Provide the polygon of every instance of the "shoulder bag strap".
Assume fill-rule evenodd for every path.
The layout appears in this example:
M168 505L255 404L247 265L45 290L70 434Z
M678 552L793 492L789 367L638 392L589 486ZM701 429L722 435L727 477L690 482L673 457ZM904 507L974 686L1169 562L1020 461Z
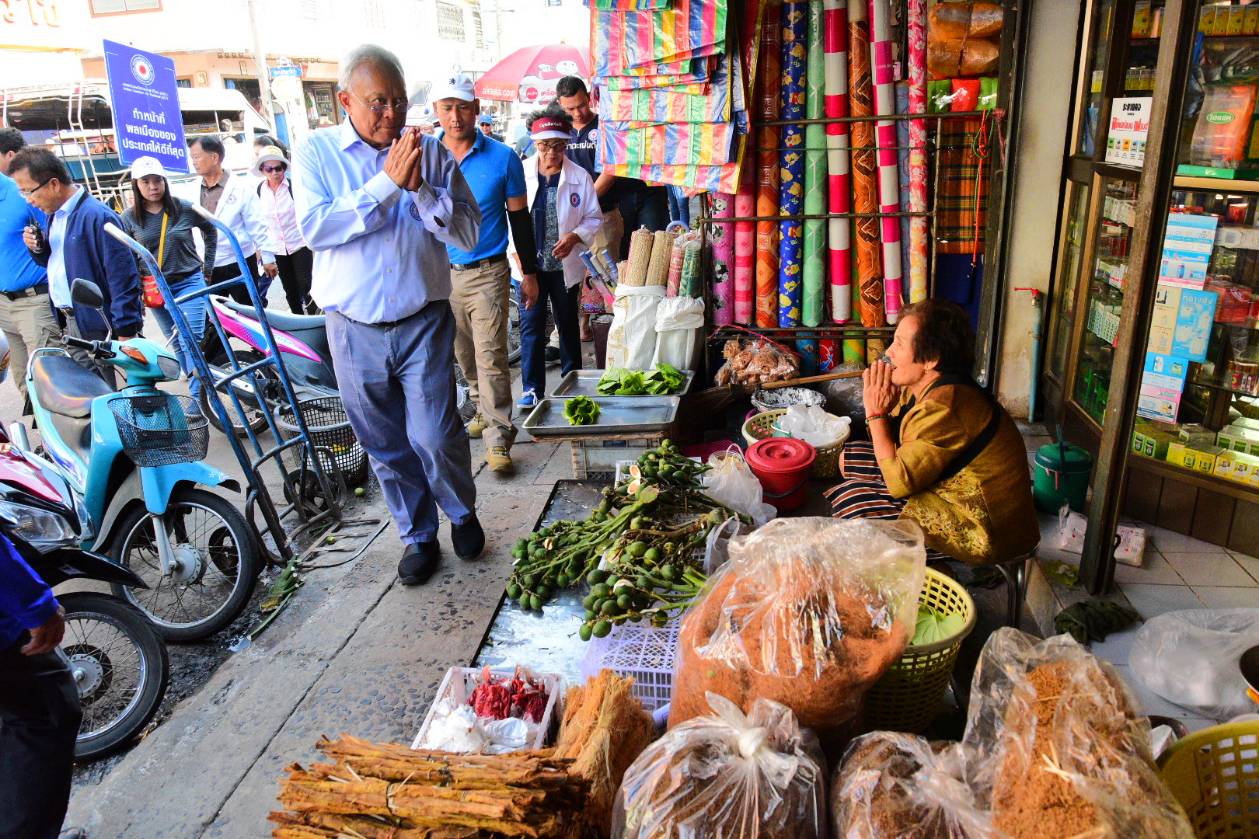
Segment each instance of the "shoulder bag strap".
M162 220L159 241L159 247L157 257L157 262L159 269L162 267L164 256L164 249L168 223L168 214L164 211L162 216Z
M999 428L1002 410L992 395L968 377L956 376L942 376L924 392L924 396L937 386L946 385L956 385L970 387L978 391L989 405L991 410L990 418L977 436L970 441L946 466L937 478L937 483L945 481L955 476L974 461L986 448L994 438Z

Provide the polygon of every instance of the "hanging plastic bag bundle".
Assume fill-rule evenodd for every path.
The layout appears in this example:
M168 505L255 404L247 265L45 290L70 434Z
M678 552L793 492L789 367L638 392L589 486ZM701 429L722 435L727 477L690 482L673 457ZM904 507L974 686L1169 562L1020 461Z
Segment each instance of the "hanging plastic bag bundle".
M613 304L613 320L609 330L606 357L607 369L620 368L632 370L652 370L656 346L656 322L657 308L664 298L665 288L661 286L635 286L622 284L617 287L615 300Z
M626 772L616 799L611 836L615 839L826 839L825 775L821 756L814 735L801 727L789 709L773 701L758 698L746 716L735 704L716 694L707 695L712 714L700 716L674 728L642 752Z
M697 366L699 349L702 344L701 337L704 324L704 302L702 298L678 296L659 301L655 314L655 324L656 340L654 353L650 367L667 364L681 370L694 370Z

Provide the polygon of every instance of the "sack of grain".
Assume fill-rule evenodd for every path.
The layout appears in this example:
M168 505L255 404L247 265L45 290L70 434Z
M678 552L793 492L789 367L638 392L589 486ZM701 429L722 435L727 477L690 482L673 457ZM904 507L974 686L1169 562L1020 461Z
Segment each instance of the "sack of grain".
M757 700L746 717L731 701L710 693L711 715L699 716L671 729L642 753L627 770L616 797L612 833L615 839L826 839L825 771L816 738L799 724L789 709L771 700Z
M967 747L959 743L930 742L914 735L880 731L861 736L850 745L831 785L832 835L841 839L998 839L989 814L979 805L965 779L973 757Z
M978 799L989 803L995 828L1013 839L1053 836L1161 837L1192 839L1193 833L1182 808L1157 774L1149 748L1149 725L1127 687L1110 665L1100 661L1066 634L1041 641L1014 629L999 629L986 643L974 676L965 742L976 754L971 782Z
M748 713L757 697L769 698L790 707L802 725L815 729L824 740L856 715L866 692L902 654L916 620L918 597L926 571L922 532L914 522L794 518L773 520L752 534L731 540L729 562L710 578L708 590L683 620L670 714L671 727L708 711L708 692L726 697Z

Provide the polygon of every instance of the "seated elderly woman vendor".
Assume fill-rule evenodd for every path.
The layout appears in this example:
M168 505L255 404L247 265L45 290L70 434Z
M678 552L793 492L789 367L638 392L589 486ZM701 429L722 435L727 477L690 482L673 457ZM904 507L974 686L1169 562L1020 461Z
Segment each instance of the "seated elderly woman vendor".
M1032 550L1039 541L1039 526L1033 507L1026 450L1022 436L1006 411L971 379L975 338L964 309L952 303L930 300L911 306L903 313L885 360L872 365L863 375L863 399L871 441L846 445L841 461L842 482L828 491L836 518L911 518L924 529L928 548L955 559L974 564L1006 562Z

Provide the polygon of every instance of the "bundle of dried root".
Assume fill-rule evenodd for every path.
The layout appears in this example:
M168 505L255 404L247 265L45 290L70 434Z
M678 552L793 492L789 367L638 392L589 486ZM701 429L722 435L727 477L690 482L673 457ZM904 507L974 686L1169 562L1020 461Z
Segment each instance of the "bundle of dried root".
M633 680L620 677L608 670L603 670L583 686L572 688L566 696L564 718L555 751L556 757L574 760L569 771L590 783L589 802L584 811L585 820L590 830L601 836L608 836L614 798L625 771L654 738L654 729L651 717L632 693Z
M556 758L550 750L519 752L500 755L468 755L429 751L413 751L404 746L372 743L345 735L339 741L321 740L317 748L337 763L313 765L308 771L296 763L288 768L288 777L282 781L279 802L288 812L271 813L276 839L313 839L317 837L361 836L365 839L475 839L492 836L573 839L581 834L575 815L584 805L589 784L571 771L572 760Z

